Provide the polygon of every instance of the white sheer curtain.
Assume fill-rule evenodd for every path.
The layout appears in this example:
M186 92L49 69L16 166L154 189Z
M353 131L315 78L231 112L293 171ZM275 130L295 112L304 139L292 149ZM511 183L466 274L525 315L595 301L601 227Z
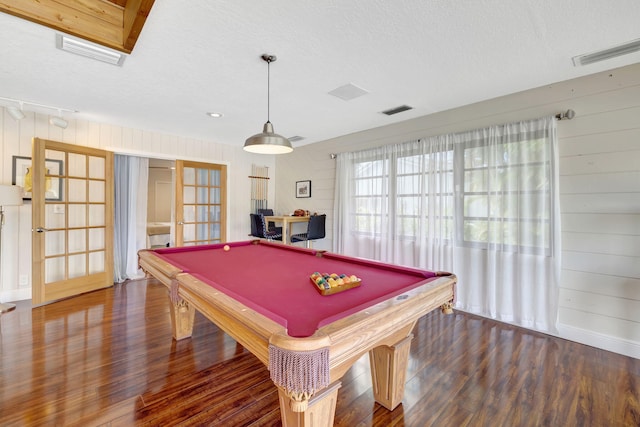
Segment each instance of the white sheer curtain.
M554 117L548 118L498 126L470 132L446 135L358 152L338 155L335 202L334 250L346 254L435 270L448 270L458 275L456 308L546 332L556 333L557 304L560 263L560 227L557 158L557 140Z
M337 158L338 178L336 182L334 240L338 252L399 264L429 269L452 270L453 226L454 203L453 192L453 140L449 137L436 137L427 141L421 140L359 152L339 154Z
M127 279L135 279L145 276L138 267L137 251L146 247L148 172L149 160L145 158L121 155L115 155L114 160L115 213L114 230L114 280L119 283Z

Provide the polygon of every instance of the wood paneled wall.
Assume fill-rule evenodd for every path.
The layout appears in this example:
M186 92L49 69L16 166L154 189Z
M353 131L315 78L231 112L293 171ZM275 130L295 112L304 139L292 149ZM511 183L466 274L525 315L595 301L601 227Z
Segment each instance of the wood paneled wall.
M278 177L276 183L277 209L301 208L328 213L327 238L313 247L332 248L333 193L335 185L335 161L330 159L330 153L349 152L434 135L457 132L563 112L570 108L576 111L576 118L558 122L560 157L560 181L562 224L562 271L560 295L559 329L562 337L601 348L640 358L640 64L625 67L514 94L423 117L298 148L287 158L277 159ZM313 181L312 199L295 199L290 181L308 179Z
M587 329L603 342L611 341L621 352L639 357L640 351L640 85L589 96L590 109L563 127L560 148L560 158L563 259L562 284L560 292L560 322L563 326L564 335L580 337Z
M112 151L116 153L155 158L194 160L228 165L228 188L231 200L228 209L228 240L245 240L250 231L248 216L250 209L250 183L248 177L251 173L251 165L258 162L271 168L275 172L275 161L273 157L247 153L237 146L158 133L154 132L80 120L73 117L64 117L70 123L65 130L49 124L47 115L25 111L25 118L19 121L14 120L4 108L0 107L0 183L9 185L12 181L12 155L31 157L31 142L33 137L37 137ZM2 234L4 244L0 269L0 302L31 299L31 204L27 201L22 207L5 207L6 219Z

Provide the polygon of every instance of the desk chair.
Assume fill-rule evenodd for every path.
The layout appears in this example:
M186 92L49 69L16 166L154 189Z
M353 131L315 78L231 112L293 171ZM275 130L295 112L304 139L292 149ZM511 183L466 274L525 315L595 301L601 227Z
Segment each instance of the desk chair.
M275 226L275 222L271 221L269 221L267 227L268 230L271 231L282 234L282 227L277 227ZM267 208L265 209L258 209L258 214L261 214L265 216L273 216L274 214L272 209Z
M306 241L306 247L310 249L312 240L322 239L325 238L325 233L326 213L321 215L313 215L309 217L308 228L306 233L297 234L291 235L291 243Z
M250 223L251 231L250 236L256 237L260 237L258 234L258 230L255 219L254 218L254 214L250 214Z
M252 231L252 236L269 240L282 240L282 234L268 230L265 223L264 216L260 214L250 214Z

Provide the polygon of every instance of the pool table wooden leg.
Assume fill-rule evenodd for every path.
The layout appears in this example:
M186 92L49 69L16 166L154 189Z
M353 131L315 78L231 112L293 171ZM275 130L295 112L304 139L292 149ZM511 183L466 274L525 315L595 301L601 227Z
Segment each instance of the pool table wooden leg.
M411 342L413 335L411 334L395 344L391 346L380 346L372 349L369 353L373 387L374 397L377 402L389 410L393 410L403 399L409 353Z
M338 389L341 387L341 382L337 381L313 395L309 401L306 409L302 412L295 412L292 408L292 400L284 389L278 387L279 399L282 423L283 427L329 427L333 426L335 414Z
M182 299L175 303L169 297L171 316L172 333L175 340L179 340L191 337L193 329L195 314L195 308Z

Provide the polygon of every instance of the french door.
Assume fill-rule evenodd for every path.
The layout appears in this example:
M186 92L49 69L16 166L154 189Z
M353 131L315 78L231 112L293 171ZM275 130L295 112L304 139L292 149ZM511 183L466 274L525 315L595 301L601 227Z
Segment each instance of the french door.
M191 246L222 242L226 241L226 206L227 170L226 165L213 164L180 160L176 160L176 177L175 218L176 246Z
M33 304L38 305L113 285L113 154L103 150L34 138L32 148L32 258Z

